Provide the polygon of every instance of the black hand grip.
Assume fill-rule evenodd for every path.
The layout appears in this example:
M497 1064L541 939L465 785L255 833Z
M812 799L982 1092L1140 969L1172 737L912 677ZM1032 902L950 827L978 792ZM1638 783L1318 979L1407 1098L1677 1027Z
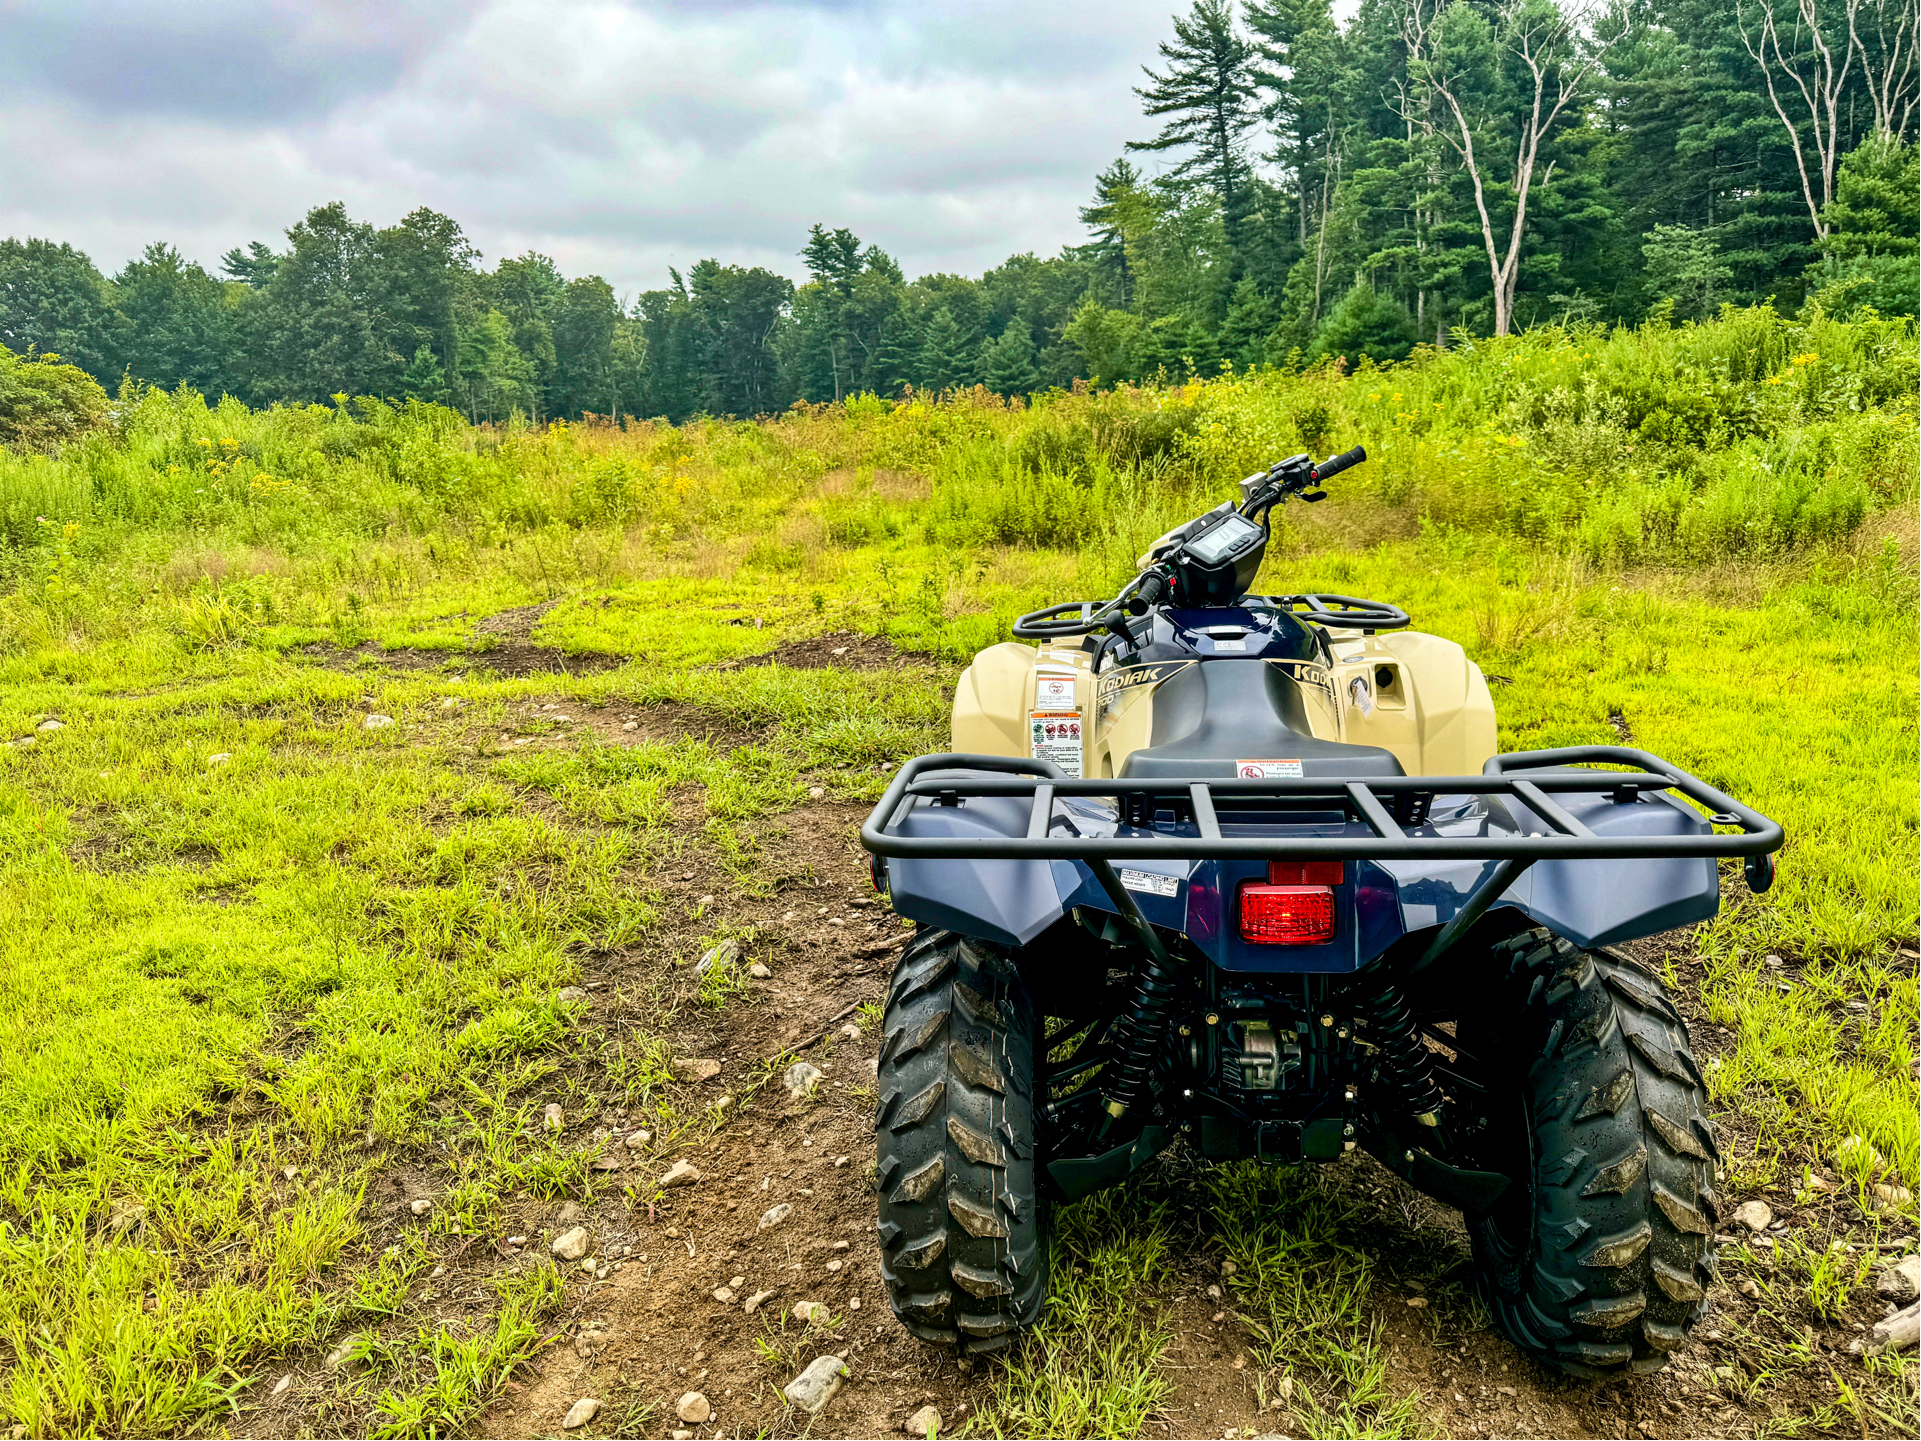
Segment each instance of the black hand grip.
M1136 596L1148 609L1159 604L1167 592L1168 584L1165 578L1159 573L1150 573L1143 582Z
M1367 457L1363 447L1357 446L1350 450L1331 457L1314 467L1311 478L1317 482L1322 482L1336 474L1364 461Z

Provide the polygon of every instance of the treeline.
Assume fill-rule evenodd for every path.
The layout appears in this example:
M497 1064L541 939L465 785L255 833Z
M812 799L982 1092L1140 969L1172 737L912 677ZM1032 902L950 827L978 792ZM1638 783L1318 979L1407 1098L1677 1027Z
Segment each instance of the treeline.
M1365 0L1345 27L1320 0L1194 0L1137 92L1157 132L1128 148L1168 158L1152 179L1125 157L1103 170L1082 216L1093 238L1048 260L1023 253L977 279L935 274L908 282L894 258L846 230L814 226L802 251L809 280L706 260L628 303L597 275L568 280L548 257L532 253L484 268L454 220L424 208L385 230L353 220L339 203L313 209L278 251L259 242L229 252L215 274L159 243L109 279L72 247L44 240L0 241L0 344L20 354L55 352L112 388L123 378L264 402L320 402L340 392L434 400L482 421L509 417L752 415L851 395L983 386L1004 394L1341 357L1381 360L1538 324L1704 318L1726 303L1914 314L1917 308L1916 0L1837 0L1831 12L1804 0L1654 0L1589 11L1544 0Z

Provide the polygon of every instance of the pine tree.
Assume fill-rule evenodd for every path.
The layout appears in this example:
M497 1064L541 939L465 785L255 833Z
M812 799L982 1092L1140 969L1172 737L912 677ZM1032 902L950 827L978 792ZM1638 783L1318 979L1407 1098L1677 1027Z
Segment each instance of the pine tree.
M1167 68L1163 75L1143 66L1152 85L1135 88L1149 117L1170 116L1154 140L1128 143L1128 149L1138 151L1190 150L1165 178L1169 183L1197 182L1211 188L1219 202L1230 247L1236 249L1247 206L1248 163L1244 148L1245 135L1256 124L1253 48L1237 30L1231 0L1196 0L1188 16L1174 19L1176 39L1158 46Z
M1027 326L1018 319L1007 325L999 338L984 342L980 350L979 371L982 382L990 389L1004 396L1031 394L1038 384L1035 363L1036 352Z
M974 384L973 346L947 306L942 305L934 311L925 328L917 364L917 388L937 392Z
M1350 94L1352 75L1343 39L1328 0L1250 0L1245 14L1249 28L1259 38L1256 80L1271 96L1264 110L1275 134L1274 158L1294 191L1298 243L1303 246L1325 212L1337 174L1337 159L1348 129L1355 122Z
M1364 357L1380 362L1403 360L1412 349L1415 339L1413 319L1404 304L1377 292L1365 279L1357 281L1321 326L1306 354L1309 362L1331 356L1343 357L1351 368Z
M1278 314L1277 308L1250 278L1237 285L1219 334L1219 350L1223 357L1244 368L1260 366L1267 358L1265 338L1274 327Z
M430 346L423 344L417 348L410 363L400 378L400 391L405 398L438 404L446 402L448 395L445 372Z
M1140 211L1140 172L1123 156L1097 175L1094 204L1079 209L1081 222L1095 232L1095 240L1085 249L1099 268L1115 277L1119 303L1124 307L1131 302L1132 288L1127 256L1128 234Z
M1643 237L1644 281L1653 303L1670 305L1673 318L1686 320L1708 318L1717 311L1719 294L1732 275L1728 266L1720 259L1718 243L1705 233L1677 226L1657 226Z
M1826 310L1844 315L1865 304L1888 315L1916 315L1921 296L1916 263L1921 215L1917 213L1917 189L1921 187L1921 151L1893 137L1873 135L1840 162L1835 197L1823 211L1828 231L1819 243L1825 258L1808 272Z

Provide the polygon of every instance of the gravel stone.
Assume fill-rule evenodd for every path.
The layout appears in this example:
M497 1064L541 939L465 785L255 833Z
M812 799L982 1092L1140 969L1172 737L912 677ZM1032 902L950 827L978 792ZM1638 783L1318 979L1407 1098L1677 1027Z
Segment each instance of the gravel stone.
M55 732L65 729L65 724L56 719L49 718L39 723L35 729L41 733L48 733Z
M226 765L231 761L231 753L214 753L208 757L207 764L210 768Z
M676 1406L676 1413L681 1420L692 1425L705 1424L713 1415L711 1403L703 1393L690 1391L681 1396Z
M577 1261L586 1256L591 1246L591 1239L586 1227L576 1226L556 1238L551 1247L553 1254L565 1261Z
M658 1184L662 1189L693 1185L701 1179L701 1173L689 1162L684 1159L675 1162L666 1174L662 1176Z
M601 1406L600 1400L590 1397L582 1397L575 1402L566 1414L562 1424L564 1429L571 1430L585 1425L596 1416Z
M711 1080L719 1074L721 1067L719 1061L697 1058L675 1059L671 1064L671 1069L683 1080L696 1083Z
M569 986L560 989L555 994L555 999L563 1004L584 1003L590 1002L591 998L586 990L577 986Z
M804 1300L796 1303L791 1312L791 1318L804 1324L825 1324L830 1318L830 1311L825 1303L818 1301L808 1301Z
M839 1390L848 1373L845 1364L839 1356L827 1355L818 1358L807 1366L783 1391L790 1403L810 1414L818 1414Z
M783 1072L783 1083L790 1096L796 1099L802 1099L810 1095L825 1074L820 1069L805 1061L796 1061Z
M370 713L363 722L363 727L368 730L376 730L391 727L395 722L391 716L375 713Z
M1774 1219L1772 1210L1765 1202L1758 1200L1751 1200L1743 1203L1734 1210L1732 1217L1734 1221L1748 1228L1750 1232L1758 1233L1766 1229Z
M1877 1294L1900 1305L1912 1304L1921 1298L1921 1254L1911 1254L1885 1265L1877 1275L1875 1286Z
M748 973L752 978L762 980L772 979L773 972L762 963L756 962L749 966Z
M762 1290L755 1293L743 1303L743 1314L752 1314L776 1294L774 1290Z
M414 1200L410 1205L410 1210L414 1216L424 1216L433 1210L434 1202L430 1199L422 1198Z
M931 1405L924 1405L907 1418L902 1427L903 1432L912 1436L928 1438L938 1438L942 1425L942 1419L937 1409Z
M777 1225L788 1217L793 1212L793 1206L789 1203L780 1203L770 1208L761 1216L757 1228L757 1232L763 1232Z
M628 1133L624 1139L624 1144L631 1149L641 1149L651 1144L653 1136L651 1131L644 1129L638 1129Z

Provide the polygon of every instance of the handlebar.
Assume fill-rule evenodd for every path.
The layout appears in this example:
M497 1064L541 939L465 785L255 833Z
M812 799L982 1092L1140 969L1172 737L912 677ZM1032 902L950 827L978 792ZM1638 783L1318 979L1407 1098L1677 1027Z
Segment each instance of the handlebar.
M1316 482L1322 482L1343 471L1366 460L1367 456L1364 447L1357 446L1349 450L1331 457L1314 467L1311 472L1311 479Z
M1125 615L1141 615L1162 604L1174 594L1174 583L1161 562L1177 562L1190 535L1219 512L1211 512L1161 537L1143 558L1145 569L1116 596L1105 602L1068 602L1020 616L1013 626L1013 636L1023 639L1059 639L1109 629ZM1325 492L1313 488L1368 458L1364 447L1357 446L1314 465L1307 454L1293 455L1243 480L1240 514L1261 524L1265 538L1269 510L1292 497L1308 503L1325 499ZM1395 607L1329 595L1286 598L1286 604L1303 620L1332 628L1389 629L1409 624L1407 615ZM1231 501L1219 509L1230 512L1235 509Z

